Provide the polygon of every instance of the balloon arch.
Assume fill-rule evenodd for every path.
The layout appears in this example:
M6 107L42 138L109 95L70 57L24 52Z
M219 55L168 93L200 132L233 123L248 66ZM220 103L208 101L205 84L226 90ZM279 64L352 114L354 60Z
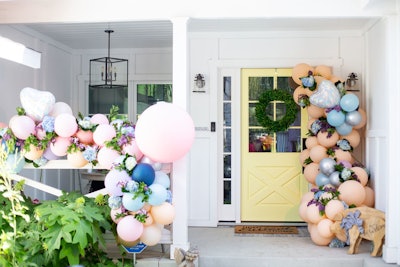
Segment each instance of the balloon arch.
M359 105L359 98L354 94L345 90L343 81L332 74L330 67L322 65L314 67L302 62L293 68L292 77L298 86L295 90L293 96L296 103L307 110L308 116L308 136L305 142L306 146L300 154L300 162L304 168L304 177L310 184L310 191L303 195L299 208L300 217L307 223L311 238L315 244L334 246L341 242L343 246L345 241L336 239L331 229L336 214L350 207L368 206L374 207L374 192L369 185L369 174L367 169L353 157L352 152L360 143L360 135L358 131L366 125L366 113Z
M143 112L135 125L126 120L117 119L118 107L112 107L109 115L96 114L91 117L83 117L80 113L77 119L68 104L56 101L52 93L31 88L23 88L20 93L21 108L17 108L18 114L12 117L8 124L1 125L0 135L3 147L8 152L7 165L9 173L19 173L27 161L37 167L44 166L48 161L66 157L68 162L72 167L81 168L89 164L96 165L96 168L108 170L104 183L108 196L108 204L111 209L111 218L115 223L119 242L131 246L139 241L149 246L157 244L160 240L164 226L172 223L175 215L175 210L172 202L171 183L169 175L164 172L163 165L173 162L183 157L191 148L194 138L194 124L188 113L174 104L161 102L151 106Z

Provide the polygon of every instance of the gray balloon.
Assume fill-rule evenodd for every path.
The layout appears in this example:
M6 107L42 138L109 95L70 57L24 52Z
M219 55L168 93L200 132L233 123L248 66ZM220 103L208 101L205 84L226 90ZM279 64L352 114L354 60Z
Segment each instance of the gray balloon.
M352 111L348 113L347 113L345 117L345 122L350 125L355 126L362 122L362 117L360 113L357 111Z
M319 164L319 168L321 172L328 176L335 171L335 169L336 161L334 159L330 158L325 158L321 160Z
M330 184L331 184L336 187L337 187L341 184L340 179L340 172L336 171L335 171L329 175Z

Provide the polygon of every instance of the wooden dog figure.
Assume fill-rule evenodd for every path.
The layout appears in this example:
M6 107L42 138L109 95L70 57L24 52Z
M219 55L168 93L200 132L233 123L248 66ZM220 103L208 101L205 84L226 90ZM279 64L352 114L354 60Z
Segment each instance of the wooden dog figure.
M362 239L373 241L373 249L370 256L382 256L382 250L385 234L385 213L381 211L368 207L357 207L348 209L335 215L334 222L331 226L331 230L336 236L340 240L347 243L350 247L347 254L354 254L358 252L358 248Z

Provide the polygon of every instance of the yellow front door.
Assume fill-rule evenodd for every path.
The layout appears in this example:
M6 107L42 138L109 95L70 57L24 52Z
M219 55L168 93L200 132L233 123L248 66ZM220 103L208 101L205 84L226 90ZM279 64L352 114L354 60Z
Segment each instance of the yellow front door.
M242 83L241 110L241 209L241 221L286 222L302 221L297 212L302 195L308 191L308 184L302 176L302 168L299 162L299 154L302 147L302 139L306 134L306 112L299 110L296 119L286 131L276 132L267 132L259 123L255 114L255 109L260 95L266 90L280 89L292 93L294 89L291 80L291 69L242 69L241 79ZM282 119L286 111L285 103L281 101L271 101L266 111L272 120Z

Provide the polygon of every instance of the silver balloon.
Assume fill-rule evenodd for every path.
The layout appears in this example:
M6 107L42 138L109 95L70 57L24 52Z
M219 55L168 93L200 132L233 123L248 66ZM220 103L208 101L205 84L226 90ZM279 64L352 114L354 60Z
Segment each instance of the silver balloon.
M335 171L335 169L336 161L334 159L330 158L325 158L321 160L319 164L319 168L321 172L328 176Z
M350 125L355 126L361 123L362 119L362 118L361 114L357 111L352 111L348 113L347 113L345 117L345 122Z
M341 184L340 179L340 172L336 171L335 171L329 175L330 184L331 184L336 187L337 187Z
M153 169L156 171L160 171L162 169L163 165L163 164L164 163L156 162L152 164Z

